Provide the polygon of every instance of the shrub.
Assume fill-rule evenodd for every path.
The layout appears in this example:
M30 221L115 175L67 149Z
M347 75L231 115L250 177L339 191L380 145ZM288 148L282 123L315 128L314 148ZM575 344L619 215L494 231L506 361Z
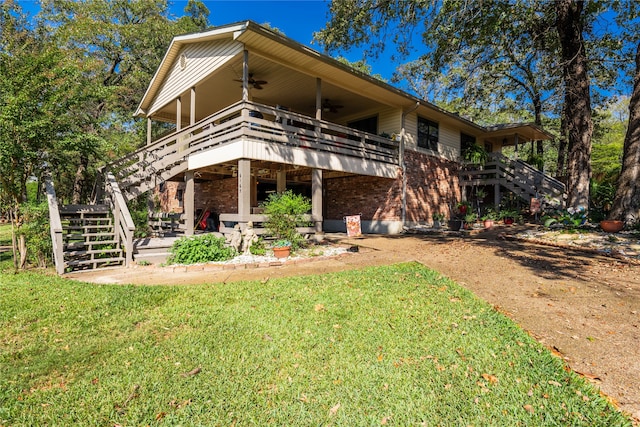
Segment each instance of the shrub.
M168 264L187 264L202 263L216 261L224 261L234 257L235 252L232 248L225 246L225 239L221 237L216 237L210 234L179 238L173 245L171 249L172 254L167 261Z
M36 203L34 202L21 205L21 209L23 213L23 223L16 233L25 235L27 249L28 251L27 259L30 264L45 268L51 259L52 245L49 223L48 205L47 202Z
M264 213L268 218L264 225L268 232L276 237L276 239L285 239L291 241L293 249L301 247L305 239L297 232L296 227L304 227L310 225L309 221L306 221L303 216L309 212L311 208L311 202L309 198L301 195L295 194L290 190L280 193L271 194L263 205Z
M266 254L266 249L263 238L260 238L250 246L250 253L253 255L262 256Z

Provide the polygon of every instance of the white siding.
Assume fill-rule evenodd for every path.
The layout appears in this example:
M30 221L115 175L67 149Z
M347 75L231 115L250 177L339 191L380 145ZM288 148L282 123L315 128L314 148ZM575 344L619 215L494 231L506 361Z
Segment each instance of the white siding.
M196 43L188 45L182 50L173 64L169 73L151 106L148 115L153 113L175 99L186 90L194 86L223 65L228 61L243 51L243 44L233 41L225 40L223 41L215 41L204 43ZM179 61L183 54L186 58L186 68L182 68Z
M460 136L461 130L448 123L443 123L432 119L427 116L420 116L438 123L439 136L438 153L429 150L417 147L417 121L418 115L414 113L407 116L405 120L405 142L406 148L423 152L430 154L437 154L451 160L457 160L460 155Z
M388 108L380 112L378 116L378 134L386 133L390 135L394 134L399 134L401 130L401 110L392 108Z

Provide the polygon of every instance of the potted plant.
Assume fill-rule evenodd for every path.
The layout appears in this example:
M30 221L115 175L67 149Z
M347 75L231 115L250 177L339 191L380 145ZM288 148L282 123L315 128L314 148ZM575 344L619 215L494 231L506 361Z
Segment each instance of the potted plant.
M445 219L445 215L441 213L436 212L432 214L433 224L433 228L440 228L444 219Z
M474 212L468 212L464 217L464 227L465 229L469 229L473 228L473 224L477 221L478 215Z
M271 247L275 257L279 259L286 258L290 256L291 246L292 245L291 241L284 239L279 239L274 242Z
M467 201L462 201L457 204L457 208L460 214L465 216L470 209L471 207L471 204Z
M482 217L483 224L485 229L488 229L493 228L494 224L495 221L497 216L493 210L489 209Z
M624 226L624 222L619 220L601 220L600 225L601 229L605 232L611 233L615 233L620 231L622 230Z
M504 209L499 211L499 218L503 221L505 225L513 225L518 214L515 210Z
M472 164L484 165L488 157L488 153L481 145L477 143L473 143L466 148L462 151L462 156L464 160Z
M290 189L282 193L274 193L269 195L267 199L261 206L264 210L264 214L267 218L263 224L268 233L272 235L277 241L288 241L290 249L294 251L303 246L305 242L305 238L297 231L297 227L307 227L311 223L304 217L311 209L311 201L305 196L293 193Z

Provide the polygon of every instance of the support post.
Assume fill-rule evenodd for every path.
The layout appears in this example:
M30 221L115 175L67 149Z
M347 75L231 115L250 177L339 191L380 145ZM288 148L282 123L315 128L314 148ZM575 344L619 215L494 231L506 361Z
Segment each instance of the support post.
M249 54L247 50L244 50L243 61L242 94L242 101L249 101L249 82L248 84L249 76Z
M315 118L318 120L322 120L322 81L320 78L316 78L316 114Z
M181 123L182 113L182 105L181 98L179 97L177 98L176 99L176 131L180 131L182 127Z
M316 233L322 233L323 215L322 217L323 209L323 198L322 196L323 190L322 169L313 169L311 179L312 177L312 220L314 221L315 229Z
M147 145L151 144L152 140L152 121L150 117L148 117L147 120Z
M277 180L276 185L276 189L277 193L282 193L286 191L286 171L282 170L278 170L276 176Z
M501 198L500 188L500 184L498 183L496 183L494 187L494 206L498 209L500 204Z
M190 125L191 125L195 124L196 120L196 92L195 87L192 87L190 93L191 91L190 102Z
M240 223L244 223L249 222L251 202L251 161L248 159L239 159L238 164L238 214Z
M185 235L189 236L194 234L195 210L195 192L194 171L187 171L185 174L186 187L184 196L184 205L186 226Z

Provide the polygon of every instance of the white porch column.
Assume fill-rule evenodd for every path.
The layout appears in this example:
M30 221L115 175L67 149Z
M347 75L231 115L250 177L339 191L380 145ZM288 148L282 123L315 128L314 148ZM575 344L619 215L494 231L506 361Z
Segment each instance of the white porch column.
M249 54L247 50L244 50L243 62L242 93L242 101L249 101L249 82L248 84L249 78Z
M282 170L278 170L276 176L277 180L276 185L276 189L277 193L282 193L286 191L286 171Z
M323 190L322 169L313 169L311 177L312 183L312 219L315 224L315 230L317 234L322 232L323 215L322 217L323 207L323 198L322 196Z
M182 105L181 98L179 97L177 98L176 99L176 129L177 131L181 130L182 126L181 124L182 112Z
M191 125L195 124L196 120L196 92L195 87L192 87L190 91L191 96L190 97L190 125Z
M240 159L238 162L238 173L237 177L238 181L238 214L240 218L239 221L245 224L249 219L251 204L251 161L248 159Z
M150 117L148 117L147 120L147 145L151 144L152 140L152 121Z
M194 171L187 171L185 174L186 187L184 197L185 223L185 235L194 235L195 208L195 192Z
M320 78L316 78L316 117L314 117L318 120L322 119L322 81Z

